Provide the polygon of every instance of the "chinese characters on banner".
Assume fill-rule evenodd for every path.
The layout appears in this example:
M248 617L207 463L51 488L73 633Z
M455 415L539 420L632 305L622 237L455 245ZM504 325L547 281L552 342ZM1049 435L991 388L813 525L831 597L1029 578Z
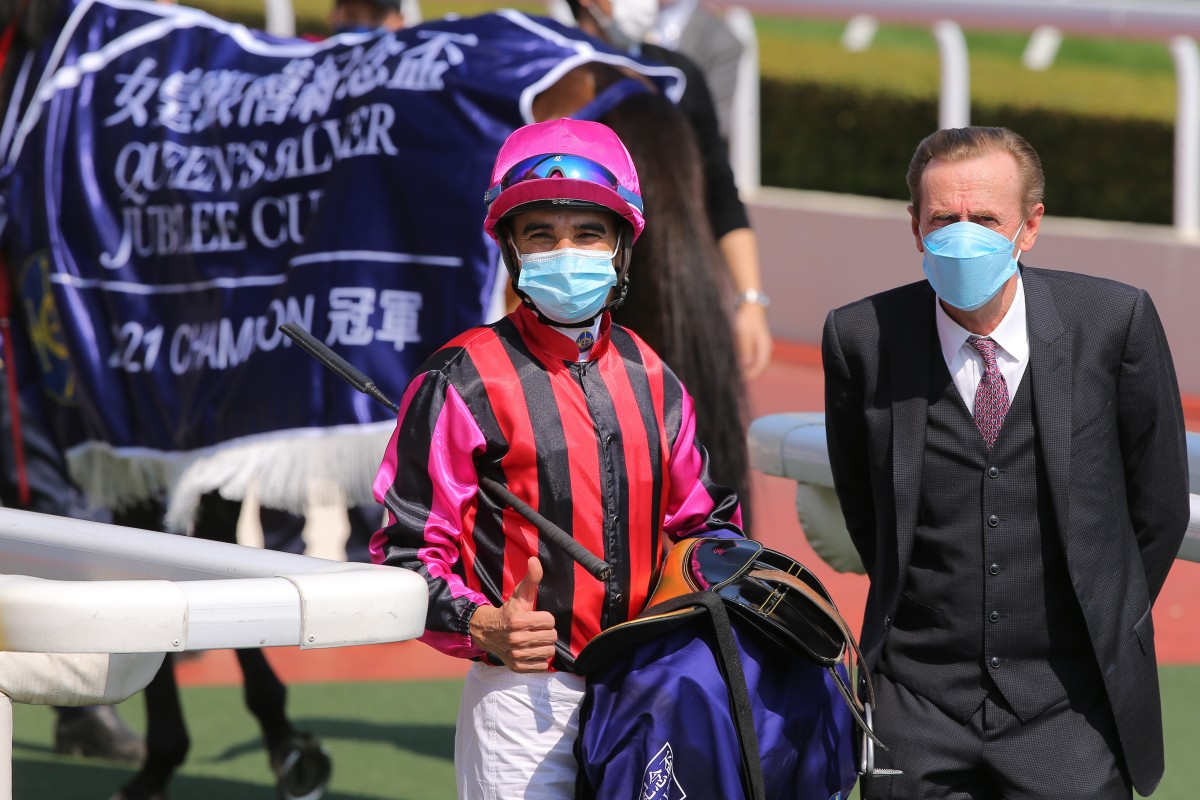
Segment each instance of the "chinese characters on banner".
M181 527L197 494L217 488L235 498L253 482L272 504L300 507L312 481L332 481L352 503L367 500L392 416L300 351L277 328L286 321L311 330L397 400L410 375L433 350L468 327L485 322L499 264L494 246L482 231L484 193L495 153L510 131L528 121L533 97L574 65L596 59L628 65L670 87L679 73L630 61L559 25L513 12L429 23L389 34L347 34L321 42L277 39L186 8L115 0L68 2L62 29L24 67L2 134L4 235L29 327L28 345L40 386L32 388L69 454L74 476L96 503L112 506L166 494Z

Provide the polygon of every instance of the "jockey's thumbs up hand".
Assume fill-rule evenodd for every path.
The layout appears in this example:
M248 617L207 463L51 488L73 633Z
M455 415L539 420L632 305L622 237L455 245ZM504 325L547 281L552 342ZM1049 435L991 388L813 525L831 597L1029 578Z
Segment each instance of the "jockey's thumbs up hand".
M548 612L535 610L538 588L543 576L542 566L536 557L529 557L527 574L501 608L484 605L479 606L471 618L469 625L471 638L475 646L494 655L514 672L534 672L547 670L554 655L554 646L557 639L553 616Z
M543 577L543 569L539 559L535 557L529 557L527 565L527 575L516 587L505 605L515 611L533 611L536 606L538 588Z

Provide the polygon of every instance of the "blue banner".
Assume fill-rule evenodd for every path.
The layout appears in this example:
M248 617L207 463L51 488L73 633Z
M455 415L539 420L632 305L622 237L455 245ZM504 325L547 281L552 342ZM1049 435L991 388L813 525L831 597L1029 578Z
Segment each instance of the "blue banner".
M496 151L511 130L532 120L533 99L575 65L598 60L638 69L678 93L678 72L638 64L554 22L511 12L424 24L390 34L346 34L319 42L282 40L188 9L131 0L78 0L65 6L62 28L20 71L4 129L4 233L46 398L84 488L106 505L170 489L184 461L275 438L311 438L392 424L391 413L344 384L277 332L278 324L291 321L313 332L398 400L410 374L430 352L462 330L485 320L495 281L498 255L482 229L484 193ZM202 487L231 489L229 468ZM108 462L142 461L134 472ZM372 471L380 452L365 455Z

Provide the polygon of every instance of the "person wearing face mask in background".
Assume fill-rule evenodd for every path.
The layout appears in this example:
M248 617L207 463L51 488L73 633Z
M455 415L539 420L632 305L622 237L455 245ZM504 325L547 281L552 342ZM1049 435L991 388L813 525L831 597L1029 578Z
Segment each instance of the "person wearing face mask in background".
M381 30L392 32L403 28L405 24L405 17L402 11L400 0L337 0L330 16L330 25L334 33L365 33Z
M938 131L919 144L908 171L912 233L927 279L831 311L823 338L827 432L834 482L849 532L871 579L860 642L878 693L875 731L892 749L875 753L875 767L900 772L864 780L863 797L1044 799L1074 797L1117 800L1152 793L1164 772L1163 736L1151 610L1179 548L1190 517L1185 433L1178 386L1163 328L1146 291L1100 278L1025 266L1018 258L1035 246L1043 216L1043 173L1037 154L1024 139L1007 129L974 127Z
M630 255L644 225L639 182L631 158L617 135L600 123L561 119L521 127L501 146L488 192L485 231L498 243L520 305L497 323L467 331L448 343L420 367L403 395L397 425L374 485L376 499L388 506L388 523L372 540L373 561L418 571L429 583L429 609L423 641L450 655L475 660L465 681L456 732L455 759L459 799L574 798L577 764L573 750L585 680L572 670L580 649L603 628L631 618L643 609L668 542L691 535L741 537L738 496L709 480L707 454L695 437L695 419L687 390L640 337L610 320L629 283ZM498 481L614 569L612 579L602 583L581 569L530 523L480 490L481 477Z
M733 324L743 377L750 381L763 373L770 361L772 341L767 319L768 295L764 292L760 271L757 239L735 184L726 144L720 131L717 111L703 72L683 53L647 43L645 38L655 26L659 10L657 0L566 0L573 16L581 30L629 53L682 70L687 80L685 91L679 103L695 134L702 158L705 198L709 220L719 248L728 268L734 296ZM636 320L625 319L622 323L637 328Z

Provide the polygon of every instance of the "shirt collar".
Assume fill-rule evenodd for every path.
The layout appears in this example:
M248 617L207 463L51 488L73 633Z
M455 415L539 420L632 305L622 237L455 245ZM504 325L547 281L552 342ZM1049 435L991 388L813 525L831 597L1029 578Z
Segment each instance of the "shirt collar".
M1026 318L1026 307L1022 279L1018 270L1018 279L1015 296L1012 304L999 324L988 336L1006 353L1016 362L1024 362L1028 360L1029 348ZM947 364L951 364L958 352L970 337L975 335L963 328L950 317L935 296L935 312L937 331L944 359Z
M510 316L530 346L555 359L570 362L580 361L580 351L575 338L588 328L570 329L563 329L540 322L536 314L522 302ZM606 310L592 328L595 338L595 343L587 354L587 360L594 360L600 357L608 345L611 326L611 315ZM570 334L564 334L564 330L574 331Z

